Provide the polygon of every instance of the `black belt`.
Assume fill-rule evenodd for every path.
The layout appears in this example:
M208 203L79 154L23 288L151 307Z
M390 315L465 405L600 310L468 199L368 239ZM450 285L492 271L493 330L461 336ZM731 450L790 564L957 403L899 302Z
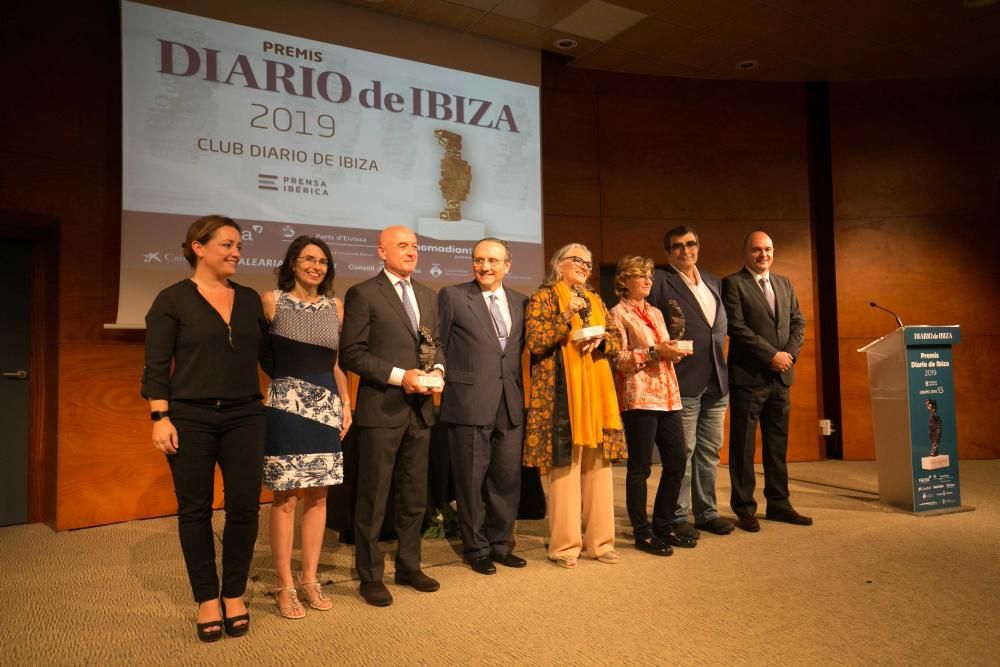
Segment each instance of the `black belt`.
M246 398L234 399L174 399L171 401L189 405L214 409L220 409L241 406L251 402L259 402L260 398L251 397Z

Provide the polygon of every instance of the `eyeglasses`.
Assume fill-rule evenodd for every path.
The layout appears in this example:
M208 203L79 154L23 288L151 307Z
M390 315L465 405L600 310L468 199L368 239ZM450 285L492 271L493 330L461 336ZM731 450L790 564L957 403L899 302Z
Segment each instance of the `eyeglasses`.
M311 256L300 256L297 258L297 262L302 264L311 265L317 265L322 267L326 267L330 264L326 258L318 258Z
M492 268L497 266L507 261L506 259L488 258L477 257L472 260L473 266L480 267L487 265Z
M577 266L586 268L589 272L593 267L593 262L585 260L580 257L576 256L565 256L562 261L569 260L573 262Z
M675 252L679 252L685 249L693 249L698 247L699 245L698 241L691 240L685 243L675 243L670 246L670 250Z

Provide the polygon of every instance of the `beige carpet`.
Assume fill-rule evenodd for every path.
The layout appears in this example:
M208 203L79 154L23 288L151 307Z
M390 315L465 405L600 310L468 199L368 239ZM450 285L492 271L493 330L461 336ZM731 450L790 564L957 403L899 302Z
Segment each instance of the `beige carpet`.
M746 665L878 664L883 665L995 665L1000 663L1000 510L1000 460L961 463L962 500L977 511L921 518L878 505L875 464L832 461L791 465L793 503L817 521L809 529L764 521L760 534L704 535L699 546L662 560L633 550L623 506L623 469L616 469L621 565L584 561L576 572L559 569L544 558L544 522L522 522L518 528L519 552L530 561L526 570L503 569L491 578L475 574L460 562L455 545L442 540L424 541L424 567L443 584L439 593L424 594L390 585L396 604L384 610L363 604L350 568L353 553L329 532L321 572L336 607L293 622L279 618L268 590L274 582L266 536L269 507L264 507L249 597L254 627L248 636L204 646L194 638L194 613L172 517L56 534L40 524L0 529L0 550L6 567L0 578L0 665L240 664L281 665L619 664ZM720 471L719 498L728 499L728 474Z

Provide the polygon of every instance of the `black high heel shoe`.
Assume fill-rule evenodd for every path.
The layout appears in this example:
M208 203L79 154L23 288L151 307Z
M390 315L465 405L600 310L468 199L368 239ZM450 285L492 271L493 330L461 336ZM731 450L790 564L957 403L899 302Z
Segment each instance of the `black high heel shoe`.
M239 637L245 635L249 631L250 623L250 616L249 612L238 616L231 617L227 617L225 613L225 602L223 598L219 598L222 611L225 633L232 637Z
M202 623L196 622L196 630L199 641L209 643L217 641L222 638L223 630L223 620L219 619ZM212 626L216 629L209 630Z

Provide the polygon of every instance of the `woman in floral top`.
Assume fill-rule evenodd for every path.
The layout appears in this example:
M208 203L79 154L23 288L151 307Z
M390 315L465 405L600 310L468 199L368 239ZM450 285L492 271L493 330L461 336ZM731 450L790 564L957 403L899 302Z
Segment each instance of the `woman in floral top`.
M674 547L695 547L697 541L673 533L671 525L685 468L686 458L679 387L673 365L687 355L671 341L661 311L645 301L652 288L652 259L627 255L618 262L614 288L621 301L611 310L611 319L624 336L626 345L615 356L615 381L628 449L628 465L626 479L626 506L632 524L637 549L657 556L670 556ZM654 503L652 523L647 516L647 480L650 476L652 451L654 443L659 451L663 467Z
M591 252L582 244L569 244L553 254L547 279L531 297L526 310L526 342L531 354L531 394L524 450L524 465L550 470L549 504L550 522L549 559L566 568L574 569L581 555L607 563L617 563L620 557L614 549L614 518L611 460L625 457L624 437L608 357L621 349L621 337L598 294L586 284L592 269ZM571 333L587 326L604 326L602 335L574 343Z

